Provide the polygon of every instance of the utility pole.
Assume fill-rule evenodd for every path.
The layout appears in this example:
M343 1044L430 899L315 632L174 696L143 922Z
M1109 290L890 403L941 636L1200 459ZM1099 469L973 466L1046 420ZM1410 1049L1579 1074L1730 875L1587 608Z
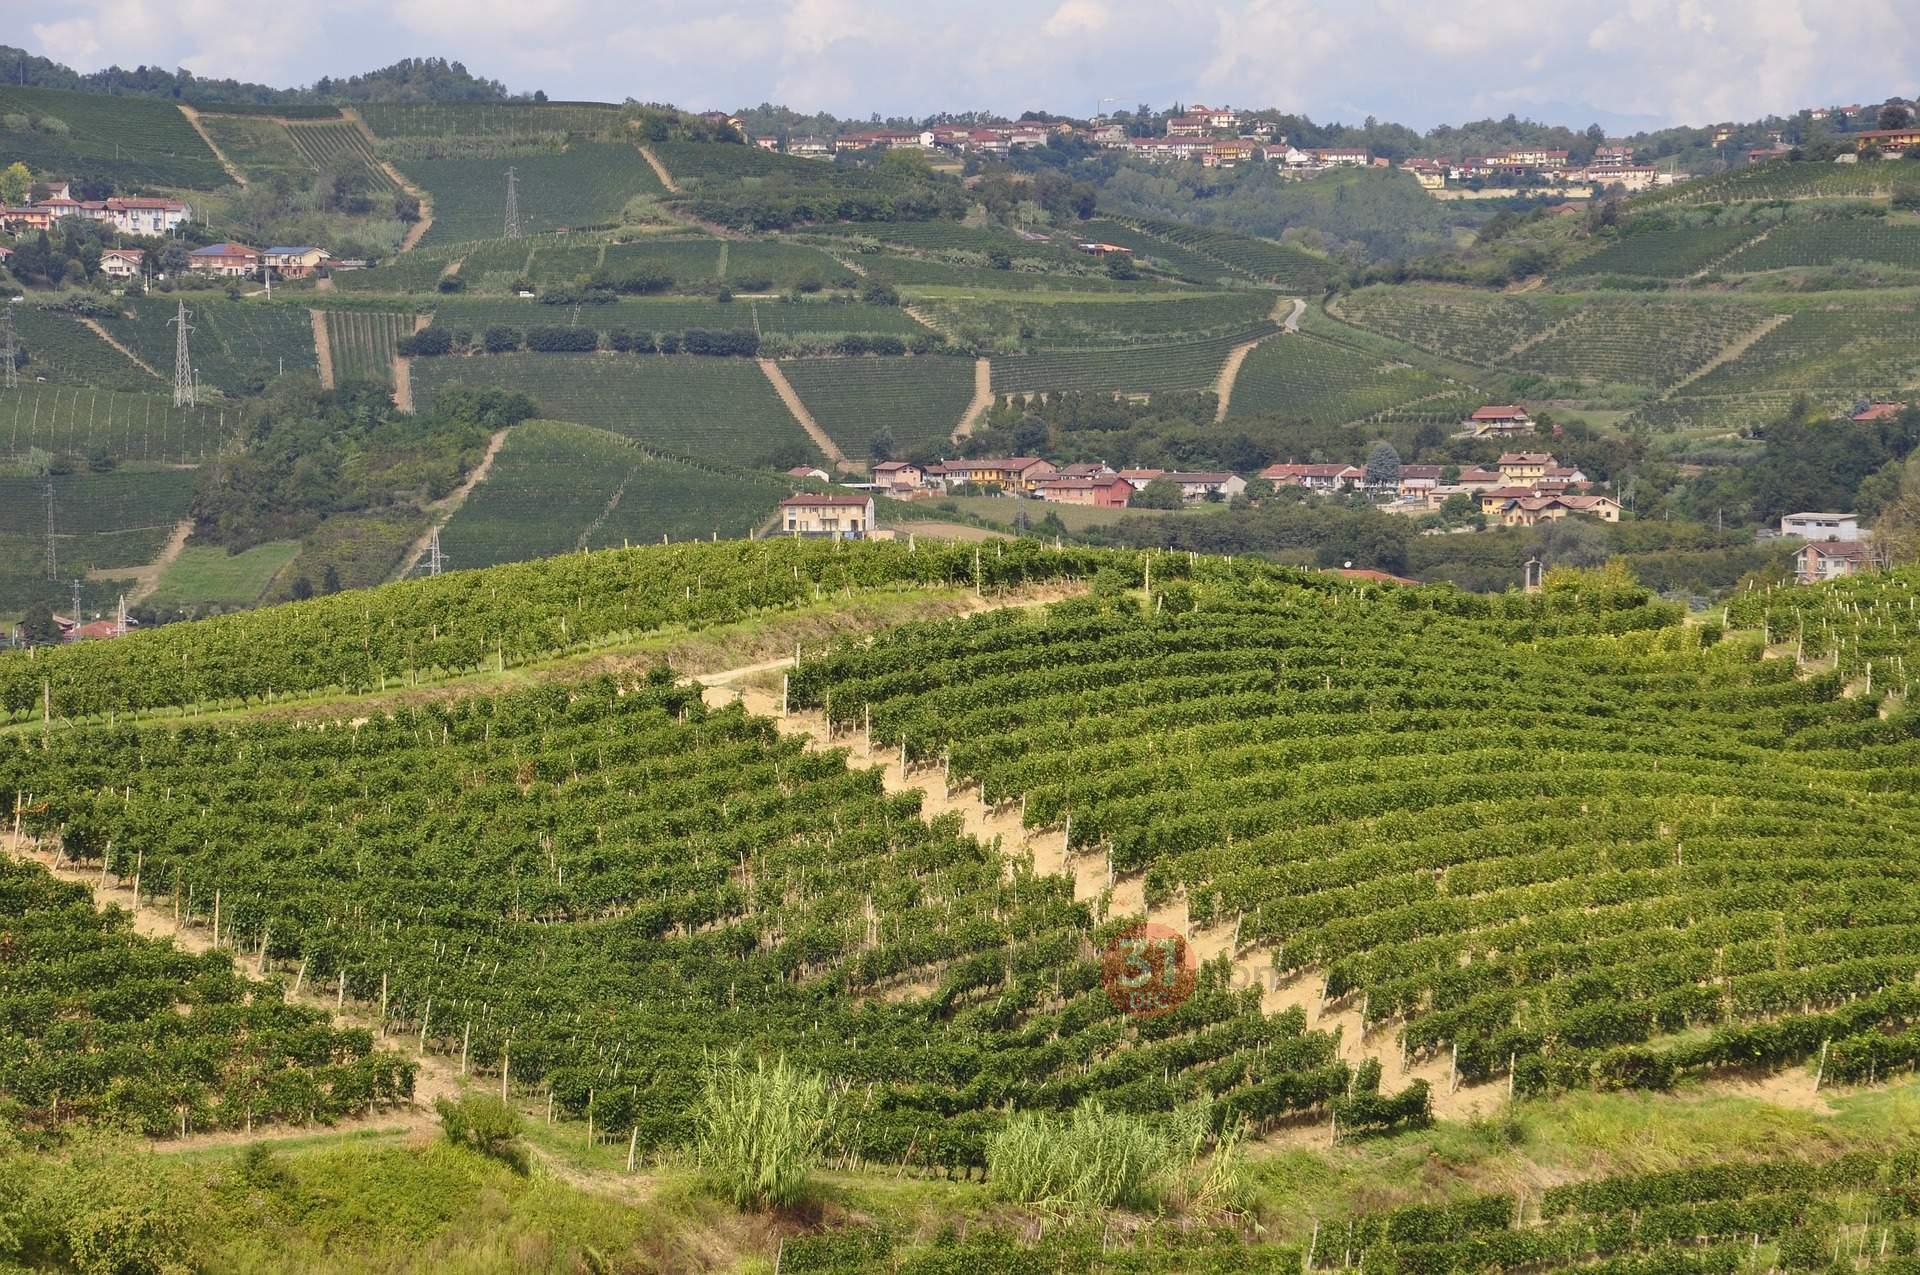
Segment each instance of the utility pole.
M82 622L81 615L81 579L75 578L71 583L73 604L72 611L73 622L77 626Z
M188 319L189 315L184 300L178 303L177 316L168 322L177 327L175 371L173 402L174 407L194 406L196 401L196 387L189 347L189 333L191 329Z
M55 545L55 490L53 476L50 469L46 476L44 489L47 527L46 542L46 569L49 582L56 581L58 576L57 563L57 553Z
M116 636L125 636L128 628L128 619L125 595L123 592L119 597L117 613Z
M18 387L16 364L17 360L16 335L15 331L12 305L10 301L6 309L4 321L4 352L0 354L0 359L4 359L4 372L0 374L5 389L14 389Z
M507 171L507 186L504 225L504 237L510 240L519 240L522 236L522 232L517 203L517 176L515 168L511 167Z

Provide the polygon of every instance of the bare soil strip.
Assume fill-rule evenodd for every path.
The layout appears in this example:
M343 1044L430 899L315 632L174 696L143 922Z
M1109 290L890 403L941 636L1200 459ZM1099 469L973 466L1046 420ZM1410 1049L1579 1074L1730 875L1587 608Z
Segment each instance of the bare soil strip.
M682 193L680 188L664 165L647 145L639 145L638 151L652 169L666 191L671 194Z
M994 397L991 386L991 360L982 356L974 361L974 394L964 415L951 436L953 442L959 443L971 435L980 420L993 405Z
M141 369L157 379L163 379L155 369L107 331L97 320L82 317L79 322Z
M310 309L309 314L317 358L317 366L321 384L324 389L333 389L336 383L332 360L330 340L328 333L325 313L317 309Z
M429 506L430 526L409 546L391 580L405 579L415 568L429 547L433 533L443 528L476 487L487 479L495 459L505 442L510 429L500 429L491 436L483 457L458 487L445 497Z
M410 412L415 410L411 384L411 358L396 353L393 362L394 402L400 410ZM431 315L418 315L415 321L416 333L431 323Z
M1792 314L1778 314L1770 317L1759 326L1738 338L1693 372L1667 389L1658 397L1663 401L1670 399L1686 387L1700 380L1716 369L1741 357L1761 339L1792 319Z
M861 467L852 462L818 424L773 359L757 359L758 365L794 418L816 445L832 462L839 472L857 472Z
M222 151L202 123L199 112L185 102L176 102L177 107L193 129L201 138L236 185L245 187L249 184L245 175Z
M377 165L396 185L419 202L420 219L409 228L399 248L400 253L413 249L433 224L433 209L430 195L422 188L413 183L390 162L379 160ZM379 140L355 109L342 106L341 116L356 127L371 147L377 147Z

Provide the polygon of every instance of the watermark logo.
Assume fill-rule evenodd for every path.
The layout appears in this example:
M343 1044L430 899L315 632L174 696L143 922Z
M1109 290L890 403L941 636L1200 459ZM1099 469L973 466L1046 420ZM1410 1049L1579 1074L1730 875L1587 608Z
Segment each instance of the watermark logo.
M1184 937L1170 927L1148 922L1129 927L1109 942L1102 956L1102 982L1112 1003L1124 1013L1149 1019L1171 1012L1192 995L1198 978L1193 950Z

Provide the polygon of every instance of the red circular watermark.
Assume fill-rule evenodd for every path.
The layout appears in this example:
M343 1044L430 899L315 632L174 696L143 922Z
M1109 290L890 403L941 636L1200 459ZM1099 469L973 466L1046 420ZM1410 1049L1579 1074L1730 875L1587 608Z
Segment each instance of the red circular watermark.
M1191 946L1179 932L1166 926L1148 922L1131 926L1111 939L1102 955L1102 983L1113 1005L1126 1014L1150 1019L1171 1012L1190 997L1197 985L1197 967Z

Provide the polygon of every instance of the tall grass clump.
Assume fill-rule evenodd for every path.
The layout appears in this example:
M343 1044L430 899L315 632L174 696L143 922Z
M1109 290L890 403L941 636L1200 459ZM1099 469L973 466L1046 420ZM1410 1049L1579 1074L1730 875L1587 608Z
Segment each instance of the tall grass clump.
M1108 1111L1097 1101L1086 1103L1066 1117L1031 1112L1014 1114L987 1140L988 1177L999 1197L1065 1215L1117 1208L1146 1212L1220 1213L1245 1210L1251 1194L1239 1126L1215 1135L1204 1109L1194 1105L1168 1114L1142 1115Z
M837 1113L838 1101L823 1078L795 1067L783 1055L771 1061L761 1056L748 1063L737 1049L711 1062L697 1110L695 1159L713 1189L738 1208L791 1209L804 1201L811 1173L820 1161Z

